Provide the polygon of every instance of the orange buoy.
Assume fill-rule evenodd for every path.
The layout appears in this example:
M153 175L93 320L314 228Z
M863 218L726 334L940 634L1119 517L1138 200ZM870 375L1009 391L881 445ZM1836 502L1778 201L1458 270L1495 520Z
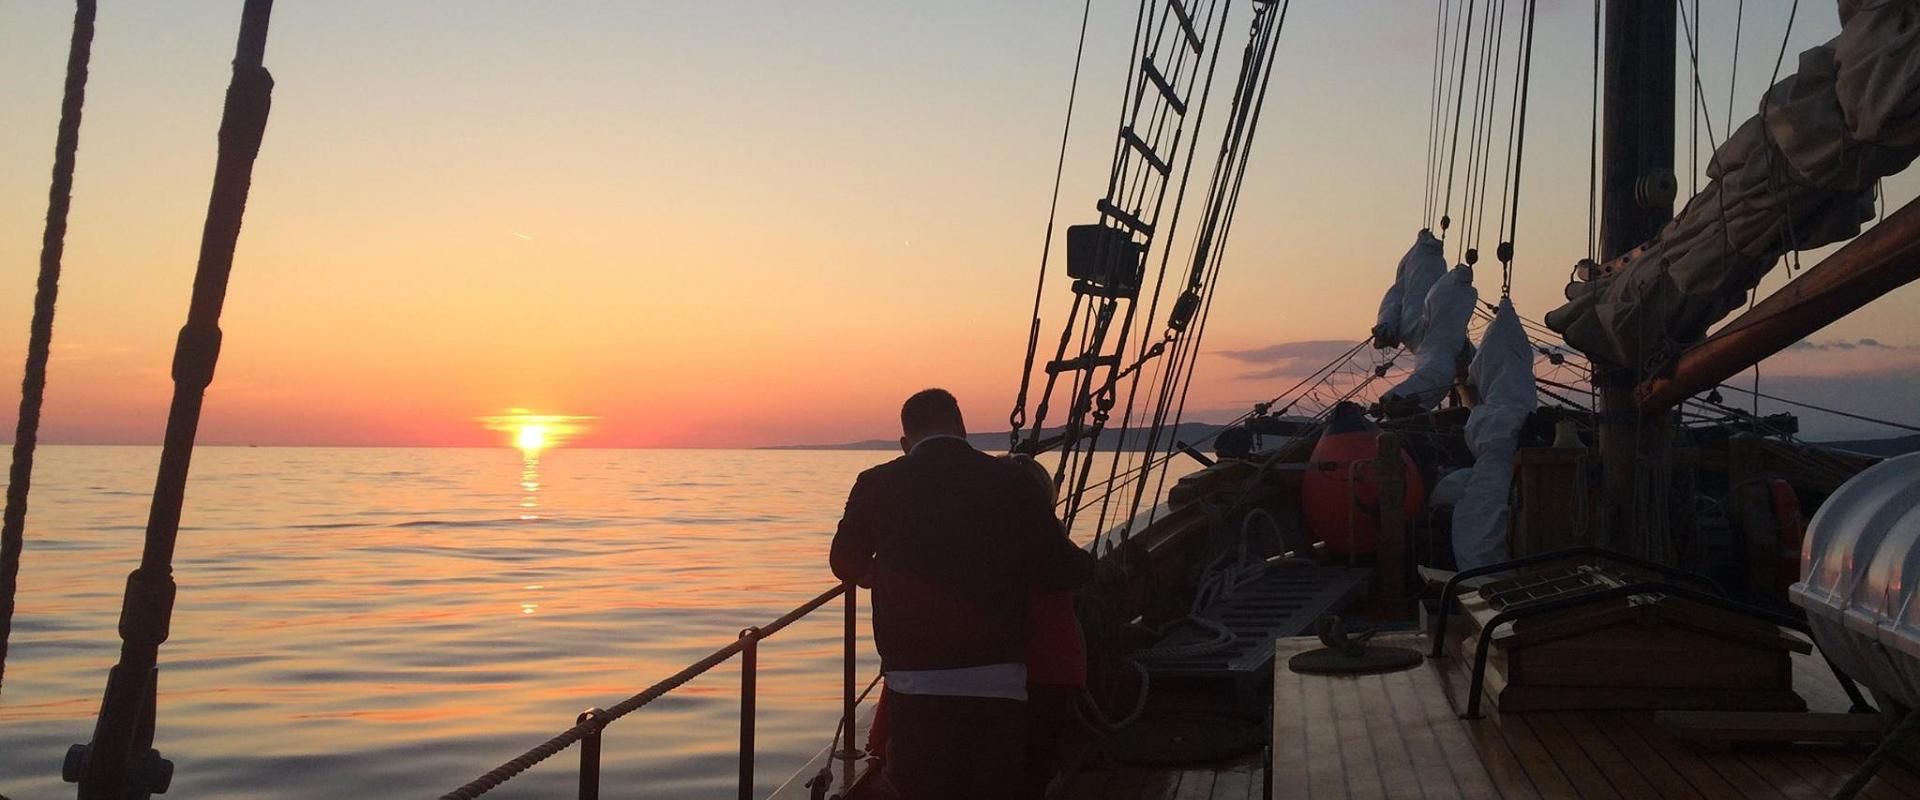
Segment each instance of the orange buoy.
M1343 402L1335 408L1327 428L1313 450L1302 483L1302 512L1310 532L1323 543L1328 556L1349 559L1372 554L1377 546L1381 492L1369 463L1377 457L1380 429L1363 415L1358 405ZM1414 460L1403 450L1401 454L1405 473L1402 521L1414 520L1424 500L1424 489Z
M1770 506L1778 527L1779 555L1773 589L1777 593L1785 590L1801 579L1801 557L1806 533L1807 523L1801 511L1797 496L1791 484L1784 480L1775 479L1768 481Z

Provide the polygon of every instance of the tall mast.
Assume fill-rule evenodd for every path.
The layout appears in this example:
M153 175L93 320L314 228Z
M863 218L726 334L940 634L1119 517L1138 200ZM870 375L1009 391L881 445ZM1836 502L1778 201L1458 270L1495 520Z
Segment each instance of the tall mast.
M1638 0L1607 0L1605 7L1601 165L1600 257L1608 261L1653 238L1673 216L1675 115L1676 7L1673 3ZM1634 401L1633 388L1640 380L1639 365L1596 365L1593 379L1600 396L1599 449L1604 471L1605 509L1597 539L1601 544L1661 560L1672 560L1671 537L1665 529L1665 482L1639 464L1665 470L1669 429L1666 414L1642 415Z

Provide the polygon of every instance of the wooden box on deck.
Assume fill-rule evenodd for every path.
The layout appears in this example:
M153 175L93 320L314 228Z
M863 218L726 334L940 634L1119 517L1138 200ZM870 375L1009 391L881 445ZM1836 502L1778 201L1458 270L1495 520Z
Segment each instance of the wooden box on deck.
M1805 641L1786 634L1776 626L1682 599L1655 595L1643 595L1521 620L1495 631L1484 683L1487 702L1504 711L1639 709L1801 710L1807 705L1793 690L1792 655L1812 650ZM1483 628L1498 612L1477 591L1461 595L1462 612L1453 623L1455 653L1469 665Z

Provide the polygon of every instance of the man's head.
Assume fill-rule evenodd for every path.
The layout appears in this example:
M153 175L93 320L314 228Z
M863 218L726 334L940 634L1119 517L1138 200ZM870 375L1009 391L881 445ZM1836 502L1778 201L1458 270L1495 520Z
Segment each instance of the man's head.
M954 397L944 389L930 388L916 393L907 399L900 410L903 434L900 441L903 452L908 452L923 439L939 435L966 436L966 431L960 410Z

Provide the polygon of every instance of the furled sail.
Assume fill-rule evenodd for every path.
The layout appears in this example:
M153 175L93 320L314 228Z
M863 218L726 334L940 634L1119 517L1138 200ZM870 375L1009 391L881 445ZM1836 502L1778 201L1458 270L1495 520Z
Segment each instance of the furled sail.
M1473 268L1464 264L1455 267L1435 281L1425 297L1420 326L1421 338L1416 354L1416 363L1408 376L1382 396L1381 405L1396 414L1433 409L1446 396L1454 384L1463 350L1467 349L1466 330L1478 299L1477 290L1473 287Z
M1711 180L1638 256L1617 270L1568 284L1567 303L1547 315L1546 322L1576 348L1615 365L1658 369L1745 301L1745 296L1788 250L1812 248L1853 237L1872 214L1874 187L1879 178L1903 170L1920 152L1920 3L1841 1L1842 32L1829 42L1801 53L1798 72L1778 82L1764 94L1759 114L1742 125L1715 153L1707 173Z
M1372 331L1373 342L1376 347L1387 348L1399 345L1417 353L1424 331L1426 298L1430 289L1447 271L1442 242L1428 229L1418 231L1415 242L1399 262L1394 283L1382 297L1377 322Z
M1454 552L1458 568L1467 569L1506 560L1511 478L1520 429L1539 404L1532 368L1532 347L1510 300L1503 297L1469 368L1469 376L1481 399L1471 412L1464 431L1475 461L1463 495L1454 506L1452 532Z

